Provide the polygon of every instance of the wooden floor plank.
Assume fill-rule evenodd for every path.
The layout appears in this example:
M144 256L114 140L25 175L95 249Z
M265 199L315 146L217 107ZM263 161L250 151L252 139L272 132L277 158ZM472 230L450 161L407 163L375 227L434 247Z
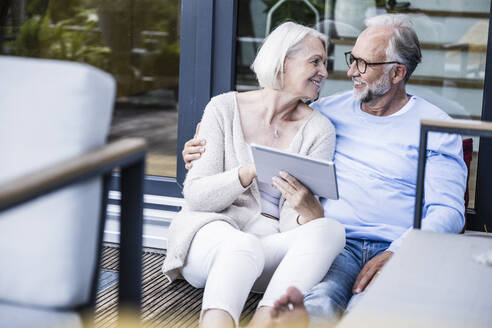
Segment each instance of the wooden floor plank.
M168 280L161 271L161 266L166 254L146 250L143 255L142 288L142 317L143 327L148 328L174 327L179 328L198 328L198 323L203 293L203 289L197 289L182 280L169 284ZM95 327L100 328L112 328L117 326L117 303L118 283L100 292L97 297ZM100 268L107 270L118 270L118 256L119 252L117 247L105 246L102 253ZM250 293L240 320L241 324L248 323L256 307L261 295Z

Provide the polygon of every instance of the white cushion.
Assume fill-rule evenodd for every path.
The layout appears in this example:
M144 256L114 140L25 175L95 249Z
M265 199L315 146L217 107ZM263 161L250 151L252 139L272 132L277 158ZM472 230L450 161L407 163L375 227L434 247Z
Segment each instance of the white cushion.
M109 130L115 93L115 81L110 75L87 65L68 62L0 56L0 146L2 168L0 172L0 183L14 179L22 175L75 156L104 144ZM43 306L64 308L80 304L87 300L95 266L95 253L100 211L101 187L100 179L98 178L50 194L0 214L0 300Z
M80 317L74 312L64 311L48 310L36 308L29 308L16 306L8 304L0 304L0 315L2 327L29 328L83 328Z

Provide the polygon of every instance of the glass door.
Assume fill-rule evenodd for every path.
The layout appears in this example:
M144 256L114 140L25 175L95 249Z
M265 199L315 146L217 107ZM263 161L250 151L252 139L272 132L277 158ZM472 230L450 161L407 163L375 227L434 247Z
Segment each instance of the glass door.
M135 136L147 138L149 150L147 160L147 174L151 175L176 177L176 155L178 111L179 62L180 54L180 24L181 0L2 0L0 6L0 54L18 56L56 59L87 63L103 70L113 75L117 82L117 94L109 139L113 140L124 137Z

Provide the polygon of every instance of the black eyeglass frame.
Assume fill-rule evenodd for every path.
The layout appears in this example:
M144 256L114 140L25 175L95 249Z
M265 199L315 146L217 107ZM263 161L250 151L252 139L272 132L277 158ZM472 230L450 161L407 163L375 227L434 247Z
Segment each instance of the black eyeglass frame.
M389 64L398 64L402 65L402 63L395 61L385 62L381 62L371 63L364 60L364 59L353 56L351 51L349 51L344 53L346 62L347 66L348 64L349 69L354 61L356 62L356 67L360 74L364 74L367 70L367 66L371 66ZM361 61L365 64L365 68L363 72L360 68L359 65L360 60ZM351 58L355 59L350 64L350 58Z

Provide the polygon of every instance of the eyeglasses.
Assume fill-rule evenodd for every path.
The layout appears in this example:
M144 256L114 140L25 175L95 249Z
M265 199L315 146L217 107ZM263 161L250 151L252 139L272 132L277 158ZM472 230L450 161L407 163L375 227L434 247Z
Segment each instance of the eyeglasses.
M401 64L400 62L394 61L386 62L370 63L361 58L357 58L353 56L351 52L344 52L345 56L346 62L349 68L351 67L355 60L358 71L362 74L366 73L367 67L368 66L376 65L393 64Z

